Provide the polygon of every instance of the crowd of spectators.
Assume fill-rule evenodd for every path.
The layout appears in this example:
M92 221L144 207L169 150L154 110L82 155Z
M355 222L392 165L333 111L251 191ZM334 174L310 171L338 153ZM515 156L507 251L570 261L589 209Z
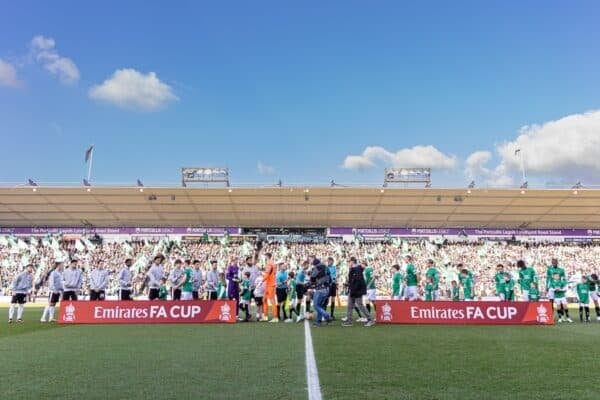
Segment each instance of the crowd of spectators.
M374 269L378 296L389 296L394 263L404 268L404 256L410 254L422 278L427 268L426 264L429 259L433 260L440 274L440 291L443 298L449 292L451 281L457 279L460 264L474 275L474 294L478 299L495 296L494 276L497 264L503 264L508 272L518 279L517 261L521 259L534 268L539 278L539 288L545 288L546 270L552 258L558 258L560 266L564 268L570 282L577 282L583 274L597 273L597 265L600 258L600 246L592 244L546 243L541 244L494 242L437 243L428 241L346 242L311 243L238 241L221 238L209 242L173 240L158 238L151 240L105 240L100 243L93 243L88 238L66 239L59 236L34 237L28 238L9 236L0 236L0 295L8 295L13 278L28 264L33 264L35 271L35 280L38 284L37 296L45 296L45 288L40 283L55 261L69 261L77 258L85 276L97 263L103 263L110 272L110 282L106 295L116 294L118 287L116 275L127 257L134 260L133 267L135 279L134 294L141 295L145 289L145 272L155 254L163 254L166 259L164 265L167 275L176 259L189 260L200 260L203 269L208 271L211 260L217 260L221 271L229 265L237 263L242 266L246 257L255 257L255 262L260 268L265 265L264 254L268 252L273 253L275 263L286 262L289 272L298 269L311 254L323 259L332 256L338 269L338 276L345 277L349 268L348 259L352 256L365 261Z

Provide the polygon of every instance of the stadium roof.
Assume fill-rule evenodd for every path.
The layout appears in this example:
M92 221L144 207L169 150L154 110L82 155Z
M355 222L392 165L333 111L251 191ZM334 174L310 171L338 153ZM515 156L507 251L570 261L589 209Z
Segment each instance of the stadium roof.
M525 190L474 189L469 192L465 189L346 188L342 187L195 188L173 187L169 188L133 187L0 187L0 227L30 226L35 227L91 226L104 227L133 226L145 227L180 226L295 227L426 227L551 228L600 228L600 190Z

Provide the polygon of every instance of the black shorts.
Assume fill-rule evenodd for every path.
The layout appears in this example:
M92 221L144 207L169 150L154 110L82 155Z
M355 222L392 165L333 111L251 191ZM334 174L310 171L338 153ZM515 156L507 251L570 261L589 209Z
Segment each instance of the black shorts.
M148 296L149 300L154 300L159 298L159 288L150 288L149 291Z
M181 293L182 293L181 289L174 289L172 295L172 300L181 300Z
M198 300L199 298L199 292L197 291L192 291L192 299L194 300Z
M78 300L76 291L68 290L70 291L64 291L63 296L63 301L76 301Z
M90 301L101 301L105 300L105 291L103 290L101 290L97 292L93 290L90 290L89 294L90 296Z
M121 289L120 292L120 300L124 301L128 301L132 300L131 295L132 291L129 289Z
M329 287L329 292L328 296L331 297L336 297L337 295L337 285L334 281Z
M279 303L283 303L286 301L287 297L287 289L285 288L276 288L276 292L277 302Z
M58 303L60 300L61 294L58 292L54 292L49 295L49 303L54 304Z
M257 307L261 307L263 304L263 297L254 297L256 304Z
M305 285L303 284L297 284L296 287L297 297L299 301L302 300L306 292Z
M208 292L208 300L216 300L218 299L217 292L215 291L210 291L212 292Z
M11 304L25 304L27 295L24 293L17 293L13 295L11 299Z

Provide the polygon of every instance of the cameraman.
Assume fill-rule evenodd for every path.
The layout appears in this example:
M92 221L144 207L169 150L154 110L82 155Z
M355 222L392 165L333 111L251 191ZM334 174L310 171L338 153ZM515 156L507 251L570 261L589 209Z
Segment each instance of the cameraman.
M321 321L323 320L328 324L331 320L331 318L323 307L329 295L329 289L331 282L331 278L325 265L321 263L319 259L315 258L312 263L313 267L310 273L310 286L314 288L313 297L313 301L314 307L317 313L317 317L313 324L316 328L321 326Z

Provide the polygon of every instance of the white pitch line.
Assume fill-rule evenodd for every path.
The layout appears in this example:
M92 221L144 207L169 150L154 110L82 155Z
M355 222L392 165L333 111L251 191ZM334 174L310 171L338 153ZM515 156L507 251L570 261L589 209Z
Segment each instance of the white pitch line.
M305 322L305 345L306 367L307 380L308 398L310 400L322 400L322 396L320 388L319 378L313 348L310 324L306 319Z

